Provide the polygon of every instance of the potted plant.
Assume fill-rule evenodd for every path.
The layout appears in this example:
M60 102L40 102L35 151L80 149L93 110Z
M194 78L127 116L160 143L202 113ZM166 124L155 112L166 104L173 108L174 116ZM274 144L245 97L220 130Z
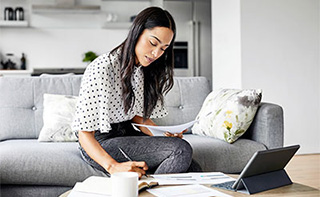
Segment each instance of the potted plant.
M93 60L99 56L95 55L97 54L91 51L89 51L85 53L85 56L82 61L85 62L89 62L89 63L93 61Z

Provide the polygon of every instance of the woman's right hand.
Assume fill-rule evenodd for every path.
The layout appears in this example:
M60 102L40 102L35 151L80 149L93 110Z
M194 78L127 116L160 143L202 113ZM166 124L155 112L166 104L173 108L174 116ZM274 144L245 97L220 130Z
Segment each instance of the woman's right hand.
M137 172L139 175L139 177L147 173L144 171L148 170L148 168L147 164L143 161L131 161L120 163L119 163L110 156L101 146L94 136L95 132L91 132L81 131L79 133L79 141L81 145L90 157L100 165L102 166L111 174L118 172Z
M111 174L113 174L117 172L137 172L140 178L144 175L146 174L146 170L148 170L148 166L147 166L146 162L142 161L129 161L120 163L116 162L116 163L110 165L108 169L105 169Z

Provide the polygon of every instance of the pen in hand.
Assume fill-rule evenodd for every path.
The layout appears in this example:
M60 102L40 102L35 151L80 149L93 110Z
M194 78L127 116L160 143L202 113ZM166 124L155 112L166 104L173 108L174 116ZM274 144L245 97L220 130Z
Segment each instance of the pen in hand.
M119 146L118 148L125 158L129 160L129 161L133 161ZM145 176L146 178L150 177L146 174L144 175L142 176Z
M118 148L120 151L124 156L124 157L130 161L134 161L123 151L120 147Z

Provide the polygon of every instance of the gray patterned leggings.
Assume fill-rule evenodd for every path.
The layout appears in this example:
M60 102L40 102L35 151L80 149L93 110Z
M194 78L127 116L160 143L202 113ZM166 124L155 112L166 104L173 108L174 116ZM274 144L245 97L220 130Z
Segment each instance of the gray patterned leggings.
M133 161L145 161L149 168L147 173L152 174L177 173L194 171L201 171L201 167L192 158L192 149L189 143L182 139L174 137L148 136L141 132L134 130L130 121L120 123L112 124L112 130L108 133L100 133L98 130L95 134L95 137L100 144L112 158L119 162L123 162L128 161L117 148L121 148ZM105 173L109 176L110 174L96 162L90 158L83 148L80 146L81 155L86 162L93 167Z

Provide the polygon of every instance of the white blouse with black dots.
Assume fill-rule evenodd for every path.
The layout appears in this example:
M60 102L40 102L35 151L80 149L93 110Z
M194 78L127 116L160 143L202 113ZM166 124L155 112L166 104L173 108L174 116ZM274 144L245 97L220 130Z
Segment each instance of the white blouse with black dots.
M124 107L122 97L122 88L120 76L120 62L118 57L120 52L120 49L112 54L110 53L101 55L88 65L82 79L79 95L76 108L76 112L73 124L73 131L96 131L98 130L102 133L108 133L111 129L110 123L117 123L130 120L136 115L143 117L144 89L144 78L142 66L135 66L132 81L133 90L135 97L135 102L133 107L129 110L127 114L124 111ZM167 115L167 111L161 104L159 100L156 106L152 113L150 118L161 118Z

